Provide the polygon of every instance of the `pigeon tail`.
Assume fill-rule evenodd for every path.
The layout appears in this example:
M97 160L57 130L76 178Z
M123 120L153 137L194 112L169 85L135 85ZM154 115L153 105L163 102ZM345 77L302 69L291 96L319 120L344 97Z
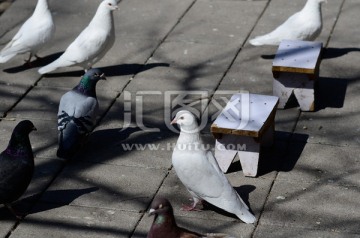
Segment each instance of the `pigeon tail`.
M0 63L5 63L15 56L17 54L10 54L6 55L0 55Z
M15 56L19 54L23 54L27 52L30 52L31 50L30 48L21 44L14 45L14 41L10 41L0 53L0 63L4 63L8 61Z
M57 157L67 159L72 157L78 150L80 148L85 137L85 135L80 133L79 132L77 125L72 121L71 120L61 132L60 130L59 137L59 146L57 152Z
M38 70L39 74L45 74L53 71L59 68L60 67L61 67L58 62L59 59L58 59L53 62L47 65L42 67Z
M241 211L235 213L235 214L239 219L248 224L251 224L255 222L256 221L256 217L252 214L251 213L249 210L245 209L241 209Z
M271 37L271 34L266 34L266 35L255 37L255 38L250 40L249 43L254 46L269 45L278 45L280 43L281 39L275 39Z

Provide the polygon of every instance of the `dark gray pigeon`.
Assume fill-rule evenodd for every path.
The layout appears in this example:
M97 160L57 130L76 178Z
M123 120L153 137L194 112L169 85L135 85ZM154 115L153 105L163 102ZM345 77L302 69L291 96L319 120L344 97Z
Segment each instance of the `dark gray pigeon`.
M86 137L92 130L95 124L99 108L98 101L96 95L96 85L99 80L104 80L106 79L103 73L98 69L90 69L82 77L78 85L70 91L64 94L61 98L58 113L58 124L59 136L58 134L59 147L56 155L61 158L69 158L73 156L81 146L83 144Z
M234 238L225 234L215 233L202 234L188 230L184 228L177 226L174 215L172 206L169 201L165 198L161 197L156 197L152 203L149 211L149 215L153 215L155 216L150 230L147 235L147 238L197 238L201 237L208 238Z
M20 218L13 209L10 204L19 198L26 190L32 178L34 169L34 157L29 138L29 133L36 129L32 122L28 120L23 120L14 129L11 138L7 147L0 155L0 204L4 204L16 217Z

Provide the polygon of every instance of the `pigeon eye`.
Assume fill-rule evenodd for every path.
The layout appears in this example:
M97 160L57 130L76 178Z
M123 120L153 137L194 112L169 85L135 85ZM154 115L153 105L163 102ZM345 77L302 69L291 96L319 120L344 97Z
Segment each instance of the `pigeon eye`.
M185 118L183 116L179 118L182 120Z
M112 4L110 3L107 4L110 6L112 6Z
M161 203L159 206L160 210L163 206Z
M94 74L95 77L99 76L99 74L95 73Z

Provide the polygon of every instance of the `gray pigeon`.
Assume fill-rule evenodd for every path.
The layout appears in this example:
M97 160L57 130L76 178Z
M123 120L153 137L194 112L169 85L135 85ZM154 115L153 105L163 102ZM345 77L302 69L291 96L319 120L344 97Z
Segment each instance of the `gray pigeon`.
M209 203L230 213L234 214L239 218L246 223L253 223L257 220L250 212L248 207L231 185L227 178L221 170L211 151L208 151L206 146L202 143L199 132L199 128L195 116L187 110L181 110L176 115L171 124L178 124L181 131L172 155L172 163L177 175L193 197L193 204L189 206L185 206L183 210L194 210L197 204L204 200Z
M318 37L321 32L322 28L322 23L321 4L327 0L308 0L302 10L289 17L286 21L271 32L262 36L255 37L249 41L252 45L256 46L263 45L279 45L282 40L296 40L313 41Z
M87 135L91 132L95 124L96 118L98 115L99 106L96 94L96 85L99 80L104 80L106 79L103 73L98 69L93 68L87 71L80 81L79 84L70 91L64 94L61 98L58 113L58 124L59 136L58 134L59 147L56 155L61 158L69 158L73 156L82 144Z
M32 122L28 120L25 120L18 123L18 125L13 130L11 138L7 147L0 155L0 204L4 204L17 218L20 218L13 209L10 204L18 199L26 190L32 178L34 169L34 157L29 138L29 133L36 129Z
M38 58L37 54L40 49L47 43L51 40L53 36L55 31L55 27L50 10L49 11L47 0L38 0L35 10L31 17L22 25L20 29L17 33L8 44L4 47L0 53L0 63L5 63L13 57L18 54L22 54L30 52L29 60L28 58L27 63L29 63L33 55Z
M154 215L154 219L151 227L147 235L147 238L202 238L200 237L207 238L235 238L229 236L225 234L215 233L201 234L178 226L175 219L172 206L169 201L165 198L160 197L156 197L152 203L149 212L149 216Z
M85 70L89 69L104 56L113 45L115 41L115 36L114 21L112 11L118 9L117 1L113 0L103 0L100 4L93 18L89 24L69 46L61 56L53 62L37 70L41 74L45 74L62 67L79 66Z

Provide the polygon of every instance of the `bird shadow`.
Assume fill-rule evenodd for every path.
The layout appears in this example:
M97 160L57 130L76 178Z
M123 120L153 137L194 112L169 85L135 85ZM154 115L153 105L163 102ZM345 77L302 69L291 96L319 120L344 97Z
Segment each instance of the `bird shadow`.
M249 194L255 190L256 188L255 186L251 185L241 185L243 186L235 187L234 186L235 191L239 194L241 198L244 202L249 208L250 212L252 212L249 202ZM235 215L231 213L225 211L205 201L203 203L203 210L210 210L222 215L225 216L237 219L239 218Z
M97 161L104 161L115 156L121 156L132 152L133 148L135 151L138 147L128 147L127 145L135 145L143 146L154 143L165 138L168 138L173 135L171 132L162 134L163 136L159 138L159 133L150 131L140 134L143 136L138 136L137 132L144 130L139 127L128 127L124 129L120 128L99 130L95 131L90 135L89 139L86 144L79 152L80 156L79 156L78 160L83 160L83 158L91 159L95 159Z
M12 74L17 73L34 68L40 67L48 64L52 62L60 56L63 52L58 52L44 57L38 58L37 58L29 63L27 62L19 66L17 66L10 68L4 69L3 71L7 73L11 73Z
M158 63L140 64L134 63L132 64L125 64L100 67L98 68L108 77L115 76L119 76L134 75L144 71L146 71L156 67L169 67L169 63ZM77 70L75 71L71 71L55 73L50 73L46 74L47 79L48 78L69 77L79 77L83 75L84 74L84 70Z
M351 47L349 48L337 48L330 47L326 48L323 48L321 59L328 59L337 58L345 55L352 52L359 52L360 50L360 48ZM272 60L274 59L276 54L269 54L267 55L261 55L261 58L267 60Z
M138 131L139 131L143 130L139 127L129 127L125 128L121 128L107 129L94 131L91 135L92 139L96 141L97 143L101 142L101 145L105 145L103 146L105 147L111 143L118 143L119 141L123 141L127 139L130 135Z
M71 189L59 190L45 191L42 196L41 198L43 202L40 206L36 206L32 209L31 209L29 214L34 214L57 208L68 205L76 199L81 196L98 190L100 188L96 187L89 187L91 188L79 189ZM57 201L55 202L50 202L52 201Z
M93 192L98 190L100 188L94 187L90 187L92 188L78 189L54 190L50 191L46 191L41 194L35 194L21 199L16 201L17 202L12 203L12 206L15 211L23 216L29 214L33 214L49 210L68 205L76 199L81 196L85 194ZM10 213L10 212L5 206L0 209L0 221L3 220L15 219L14 215ZM38 203L39 198L45 199L45 202ZM48 201L57 201L55 202L47 202Z
M155 63L141 64L137 64L133 63L135 64L128 64L116 65L103 67L99 68L104 72L106 76L115 76L130 75L134 75L144 71L146 71L156 67L168 67L171 65L167 63Z
M336 48L330 47L328 48L324 48L322 55L322 59L330 59L340 57L352 52L359 52L360 50L360 48L351 47L349 48Z

